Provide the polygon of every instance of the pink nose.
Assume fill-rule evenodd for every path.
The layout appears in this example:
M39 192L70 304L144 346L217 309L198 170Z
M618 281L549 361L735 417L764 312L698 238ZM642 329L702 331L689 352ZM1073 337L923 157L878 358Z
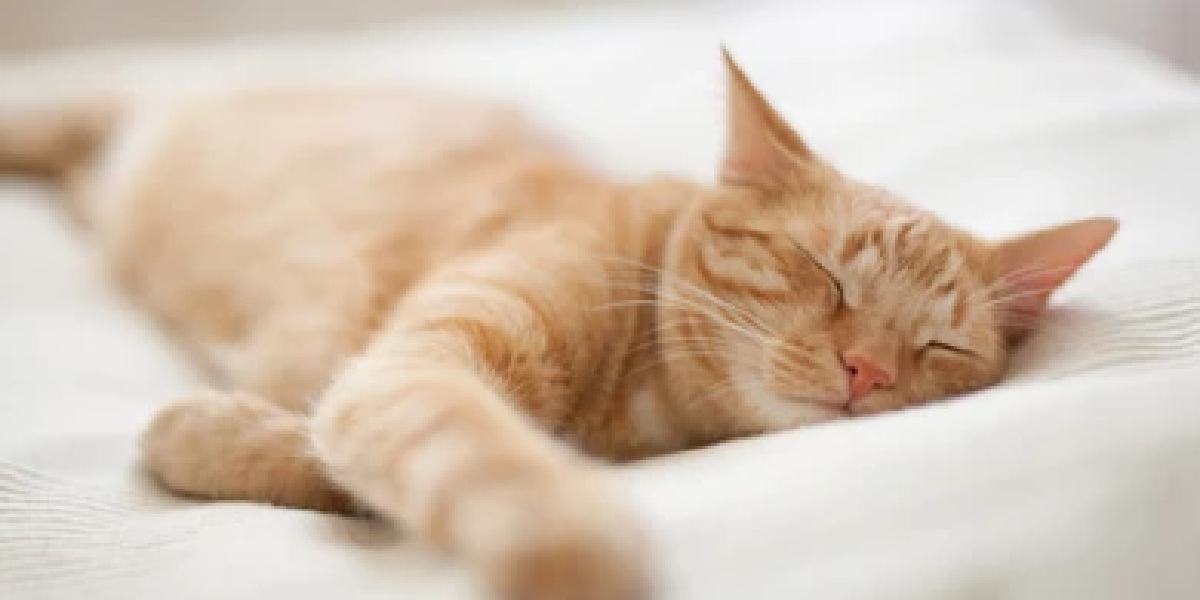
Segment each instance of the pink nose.
M853 352L847 352L842 358L850 381L850 401L858 400L875 390L892 387L895 382L894 374L882 367L868 356Z

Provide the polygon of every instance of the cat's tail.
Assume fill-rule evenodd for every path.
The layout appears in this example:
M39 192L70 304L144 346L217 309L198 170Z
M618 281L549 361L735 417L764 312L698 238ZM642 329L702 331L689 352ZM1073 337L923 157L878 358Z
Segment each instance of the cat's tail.
M70 177L82 167L87 167L116 127L124 111L122 102L105 98L49 109L38 109L5 113L0 112L0 174L15 174L62 180Z

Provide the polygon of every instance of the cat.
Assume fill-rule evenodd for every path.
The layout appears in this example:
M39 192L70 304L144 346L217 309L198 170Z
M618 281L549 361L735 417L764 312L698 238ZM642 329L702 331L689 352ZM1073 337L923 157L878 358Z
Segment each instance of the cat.
M627 460L828 420L893 410L984 387L1001 379L1012 346L1035 324L1051 293L1111 239L1118 223L1097 217L998 242L979 240L881 189L845 177L812 151L723 51L729 85L727 143L716 187L663 177L637 184L610 182L508 108L385 89L250 90L189 100L151 111L120 99L0 120L0 169L52 177L67 186L67 205L94 236L116 281L210 370L221 388L176 399L155 415L143 438L143 461L169 490L199 498L252 500L335 512L367 507L468 561L497 597L523 599L640 599L653 593L649 554L633 514L609 491L596 459Z

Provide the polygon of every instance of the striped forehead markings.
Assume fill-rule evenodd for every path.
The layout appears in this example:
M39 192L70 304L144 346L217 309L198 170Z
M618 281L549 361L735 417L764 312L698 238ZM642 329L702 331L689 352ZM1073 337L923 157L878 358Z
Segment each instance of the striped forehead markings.
M916 326L920 323L927 323L937 328L958 329L964 324L967 311L967 297L958 290L964 258L951 244L921 248L932 225L929 219L921 215L904 214L892 217L880 225L862 227L849 231L845 229L833 254L838 260L842 271L849 276L845 283L853 289L852 298L861 304L866 285L885 293L880 300L901 318ZM904 289L911 289L912 293L904 293Z

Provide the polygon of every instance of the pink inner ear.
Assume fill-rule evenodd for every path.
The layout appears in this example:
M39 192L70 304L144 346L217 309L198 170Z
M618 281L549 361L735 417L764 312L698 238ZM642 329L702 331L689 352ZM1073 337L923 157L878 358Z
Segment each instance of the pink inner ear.
M730 184L747 184L768 187L783 176L794 165L785 154L774 148L771 139L748 139L748 134L733 134L740 135L742 139L731 139L731 151L722 164L720 175L721 180Z
M1000 244L996 250L1002 266L1002 277L1006 284L1001 292L1007 299L1003 304L1008 315L1015 317L1013 325L1022 328L1043 311L1052 292L1059 287L1111 239L1118 227L1117 221L1110 218L1095 218L1060 226L1026 235Z
M815 160L813 155L801 139L763 97L728 53L722 48L722 53L729 79L728 102L728 129L726 149L720 175L722 181L729 184L774 187L800 162Z

